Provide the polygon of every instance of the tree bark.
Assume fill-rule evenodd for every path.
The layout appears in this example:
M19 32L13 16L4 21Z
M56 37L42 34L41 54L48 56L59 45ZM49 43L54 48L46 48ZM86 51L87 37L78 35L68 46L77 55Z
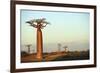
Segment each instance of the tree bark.
M43 54L42 55L43 51L43 42L42 37L42 33L41 29L37 28L37 57L38 61L41 61L42 60Z

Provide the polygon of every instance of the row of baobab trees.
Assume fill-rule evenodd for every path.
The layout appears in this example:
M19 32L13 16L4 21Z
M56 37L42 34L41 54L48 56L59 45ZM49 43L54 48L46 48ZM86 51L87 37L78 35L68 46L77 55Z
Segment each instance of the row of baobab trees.
M48 25L46 24L50 24L51 23L47 22L45 18L42 18L38 19L33 19L25 22L31 25L30 26L34 27L35 29L36 27L37 33L37 37L36 35L37 39L36 38L37 45L37 55L36 56L37 60L41 61L43 58L43 42L42 33L42 29ZM30 53L30 46L32 45L27 45L27 46L29 50L28 50ZM60 48L60 43L59 45L59 50ZM64 47L67 48L67 46Z
M59 43L58 44L58 50L55 52L63 52L61 51L67 52L69 50L68 47L69 46L65 46L61 47L63 46ZM31 53L31 48L32 44L25 45L27 48L27 52L30 53ZM62 50L63 47L64 50ZM49 51L45 52L48 53L48 52ZM34 50L33 51L34 53Z

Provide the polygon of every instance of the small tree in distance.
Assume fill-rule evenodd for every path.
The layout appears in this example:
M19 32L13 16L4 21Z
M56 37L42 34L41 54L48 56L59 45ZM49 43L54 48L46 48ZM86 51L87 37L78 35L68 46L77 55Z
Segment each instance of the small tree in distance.
M28 48L28 53L30 53L30 50L31 44L29 44L25 46L29 47Z
M65 52L68 52L68 46L64 46L63 48L65 49Z

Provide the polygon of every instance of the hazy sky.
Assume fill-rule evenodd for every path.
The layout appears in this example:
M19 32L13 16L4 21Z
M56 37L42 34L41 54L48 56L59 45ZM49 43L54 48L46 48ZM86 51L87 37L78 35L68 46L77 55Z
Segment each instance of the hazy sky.
M89 28L90 20L89 22L90 14L88 13L80 13L76 12L78 13L70 12L62 12L46 11L39 11L25 10L21 10L21 45L31 44L34 46L32 47L35 51L36 50L36 46L33 45L36 45L36 28L34 28L30 26L28 26L30 25L24 22L34 19L42 18L46 18L47 21L50 22L50 25L48 25L43 29L42 30L43 35L44 51L52 51L52 50L54 51L58 49L57 46L58 43L61 43L62 45L62 47L66 45L69 47L69 50L84 50L89 49Z

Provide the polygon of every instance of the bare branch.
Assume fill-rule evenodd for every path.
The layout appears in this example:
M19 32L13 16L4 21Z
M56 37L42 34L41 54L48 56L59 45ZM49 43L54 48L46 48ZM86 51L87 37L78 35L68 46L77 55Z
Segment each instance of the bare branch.
M34 22L30 21L25 22L31 24Z
M37 25L33 24L31 25L29 25L34 27L37 28Z
M25 22L31 24L29 25L34 27L37 28L37 25L34 24L34 20L30 20L30 21Z
M46 27L47 23L46 25L43 26L42 24L42 27Z

